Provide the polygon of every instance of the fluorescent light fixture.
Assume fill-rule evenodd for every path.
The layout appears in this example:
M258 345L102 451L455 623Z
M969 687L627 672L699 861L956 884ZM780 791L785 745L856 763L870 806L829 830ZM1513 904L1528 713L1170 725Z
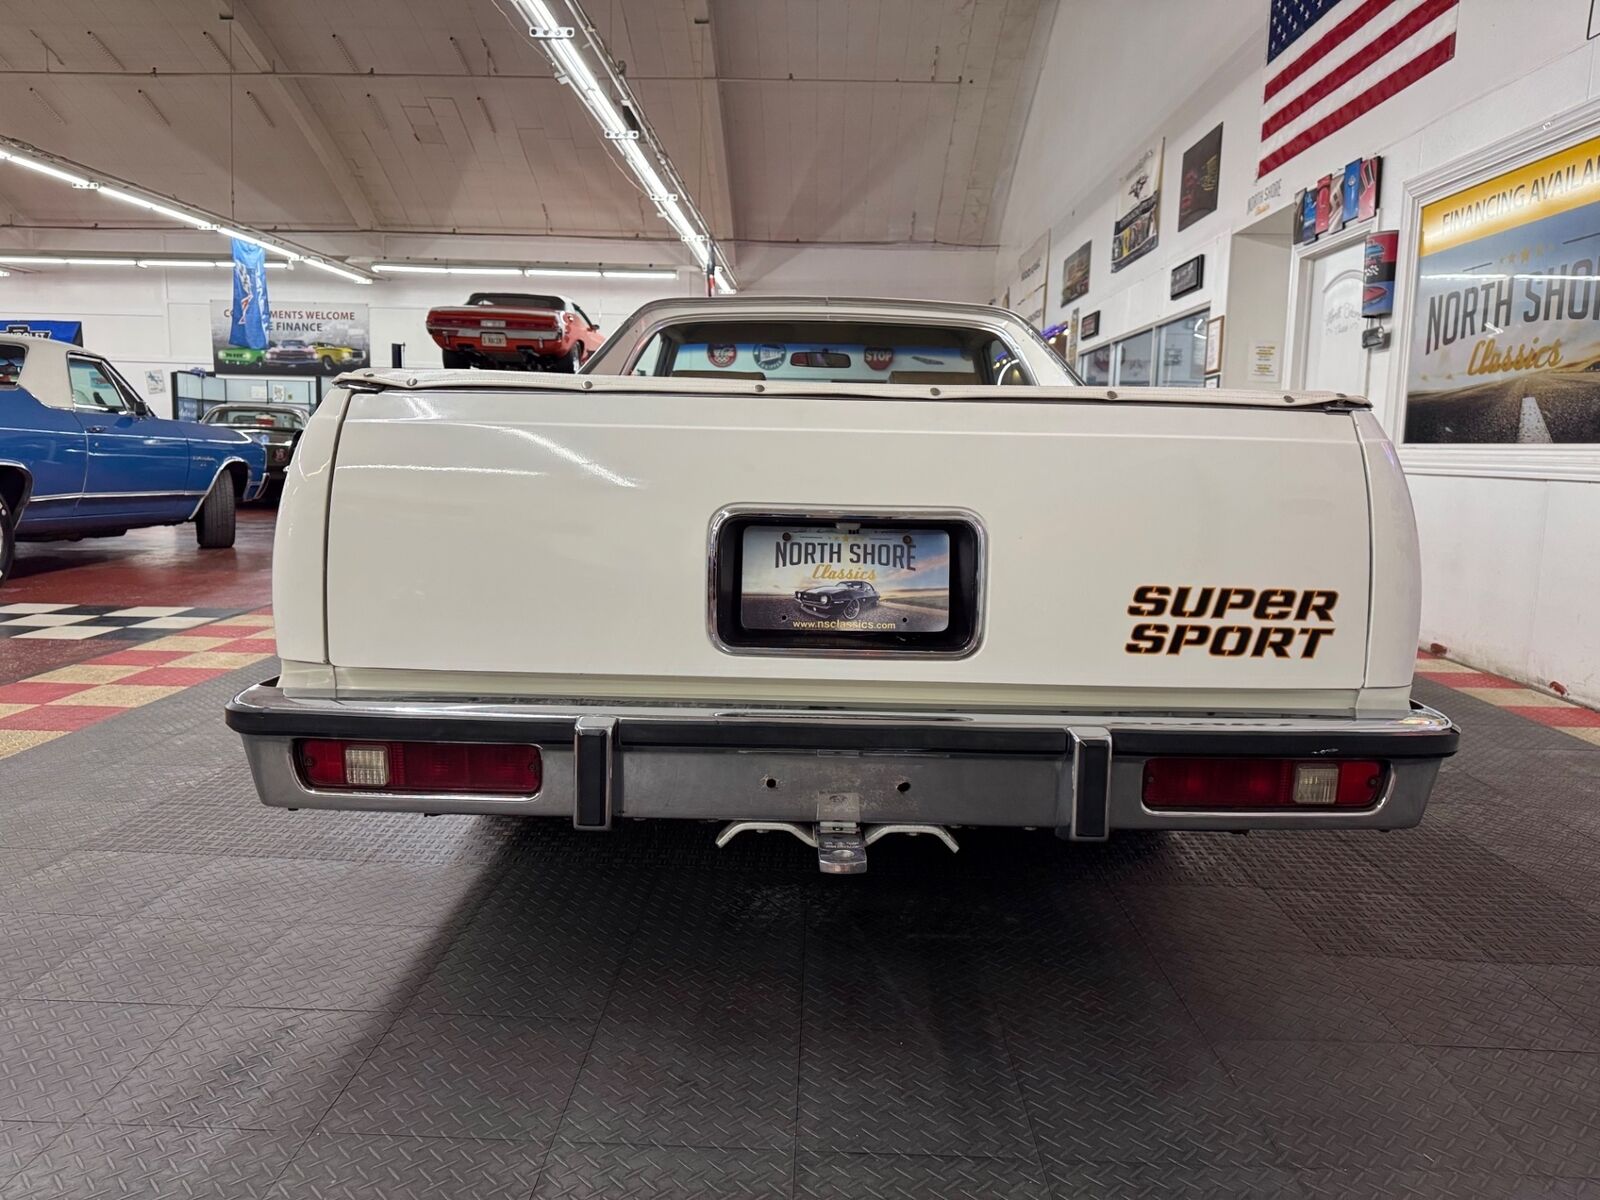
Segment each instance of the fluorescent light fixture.
M733 294L736 290L724 274L719 265L713 272L713 279L717 291L722 294Z
M9 263L19 265L65 265L67 261L64 257L29 255L0 255L0 263Z
M98 188L99 194L127 203L198 229L209 230L213 228L213 223L206 218L182 211L106 185L102 185Z
M606 278L659 279L677 279L677 270L653 269L631 269L603 268L600 273Z
M86 178L66 171L44 162L38 161L12 151L5 151L5 159L25 168L57 179L79 189L93 189L98 186Z
M442 266L430 265L374 263L371 268L376 272L389 273L444 274L449 274L449 268Z
M270 253L278 254L292 260L304 257L296 252L273 244L254 235L236 230L230 227L218 224L208 227L212 230L224 236L258 246Z
M297 261L303 262L315 268L359 284L369 284L374 281L353 271L318 258L294 256Z
M130 257L99 257L32 255L0 255L0 262L16 265L87 266L136 266L138 261Z
M231 261L200 259L139 259L137 265L141 268L151 269L170 268L204 268L209 269L232 265Z
M599 278L603 273L600 269L584 268L530 267L524 269L523 274L529 277L546 277Z

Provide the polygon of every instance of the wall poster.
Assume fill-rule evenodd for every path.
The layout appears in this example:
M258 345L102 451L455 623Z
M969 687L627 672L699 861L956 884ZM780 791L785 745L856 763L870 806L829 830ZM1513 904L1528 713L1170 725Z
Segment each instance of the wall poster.
M273 306L267 344L263 350L230 344L232 317L230 301L214 299L211 304L211 329L214 369L217 374L244 375L338 374L370 365L370 340L367 304L315 304L295 302Z
M1594 138L1422 207L1407 364L1405 441L1412 443L1600 443L1600 251L1594 235L1600 227L1600 138Z
M1060 303L1063 308L1086 295L1089 290L1092 249L1092 241L1087 241L1076 250L1065 258L1062 263L1062 279Z
M1015 291L1015 306L1013 310L1037 330L1044 329L1045 319L1050 235L1048 230L1031 244L1019 259L1019 283Z
M1217 209L1223 126L1220 124L1184 152L1182 160L1178 212L1178 228L1180 232Z
M1121 176L1115 210L1116 214L1110 268L1115 272L1153 250L1158 245L1160 196L1164 138L1145 149Z

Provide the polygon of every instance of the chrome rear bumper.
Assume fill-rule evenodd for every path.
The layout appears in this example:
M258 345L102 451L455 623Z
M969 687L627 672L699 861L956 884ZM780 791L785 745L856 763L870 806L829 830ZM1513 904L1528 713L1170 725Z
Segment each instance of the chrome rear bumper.
M583 828L606 829L619 817L815 822L820 811L847 809L861 822L1052 827L1077 840L1098 840L1114 829L1393 829L1419 823L1441 761L1455 752L1460 734L1447 717L1418 704L1405 716L1359 717L1171 715L1112 713L961 713L525 702L417 697L334 699L289 697L271 681L246 690L227 707L228 725L242 735L258 792L267 805L295 808L561 816ZM308 787L294 763L294 741L306 737L376 740L531 742L543 748L544 788L530 798L335 792ZM1155 756L1262 756L1327 760L1380 759L1391 768L1378 803L1364 810L1314 808L1267 812L1151 811L1142 802L1143 763Z

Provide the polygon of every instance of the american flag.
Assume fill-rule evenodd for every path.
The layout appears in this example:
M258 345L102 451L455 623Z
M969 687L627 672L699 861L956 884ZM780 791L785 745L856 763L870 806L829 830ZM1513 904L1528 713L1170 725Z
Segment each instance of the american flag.
M1458 0L1272 0L1259 179L1450 60L1454 56Z

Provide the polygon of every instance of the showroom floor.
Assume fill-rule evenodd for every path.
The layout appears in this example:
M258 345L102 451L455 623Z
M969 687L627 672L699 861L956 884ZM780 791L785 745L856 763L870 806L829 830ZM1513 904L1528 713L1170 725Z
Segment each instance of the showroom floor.
M1466 730L1422 828L1392 835L1177 836L1088 848L1041 835L963 833L960 855L912 842L876 847L866 877L820 877L806 848L773 834L714 850L708 826L626 828L610 837L506 819L293 813L260 807L220 708L232 692L273 672L264 640L270 516L250 514L236 555L197 555L187 528L65 548L29 548L1 600L92 621L129 608L194 608L200 624L70 638L0 637L0 685L18 687L0 724L44 707L112 709L0 758L0 1197L601 1197L1600 1196L1600 748L1581 736L1599 723L1439 662L1417 692ZM68 687L143 688L125 706L42 699L40 674ZM166 684L122 682L159 669Z

